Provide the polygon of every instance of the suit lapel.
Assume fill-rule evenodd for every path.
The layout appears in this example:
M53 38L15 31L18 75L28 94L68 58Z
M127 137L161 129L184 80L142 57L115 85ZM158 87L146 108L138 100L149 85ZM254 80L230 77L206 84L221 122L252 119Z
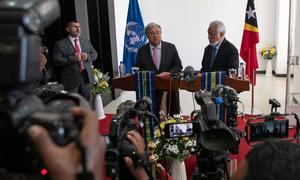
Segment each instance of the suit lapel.
M163 69L165 62L167 58L166 57L166 52L165 54L166 50L166 47L164 42L162 40L161 43L161 59L159 69L160 72L160 69Z
M84 41L80 38L79 37L80 47L81 45L81 50L82 52L86 52L86 47Z
M70 49L70 52L71 50L73 55L75 52L75 50L71 41L68 36L65 40L65 42L67 46L66 47Z
M213 66L216 64L218 64L218 62L220 58L219 57L223 55L224 44L226 43L226 39L224 38L221 44L222 45L220 45L215 58ZM212 53L212 46L210 52L211 50L211 55Z

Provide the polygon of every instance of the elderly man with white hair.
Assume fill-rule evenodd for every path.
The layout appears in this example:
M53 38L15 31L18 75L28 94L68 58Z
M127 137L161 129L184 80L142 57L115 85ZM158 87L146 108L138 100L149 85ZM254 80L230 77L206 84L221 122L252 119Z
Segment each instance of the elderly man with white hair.
M202 67L201 72L205 72L226 71L227 75L230 68L238 69L239 61L239 56L237 48L230 42L225 38L225 37L226 28L223 22L219 21L215 20L217 21L214 21L209 24L208 33L209 44L205 49L202 61Z

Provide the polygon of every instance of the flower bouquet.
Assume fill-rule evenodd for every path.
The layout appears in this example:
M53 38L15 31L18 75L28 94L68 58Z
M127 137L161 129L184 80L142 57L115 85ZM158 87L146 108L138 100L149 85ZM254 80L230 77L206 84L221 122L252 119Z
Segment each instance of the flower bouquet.
M92 88L91 90L93 95L100 94L102 94L104 92L110 92L110 90L108 82L110 78L108 75L108 73L104 74L98 69L94 68L93 69L93 75L95 80L92 86Z
M92 86L91 90L94 97L94 107L98 120L104 119L105 117L103 105L102 101L101 94L105 92L110 92L110 90L108 82L110 77L109 78L108 73L104 74L98 69L94 68L93 70L93 74L95 81Z
M262 49L260 53L264 59L269 60L270 60L275 56L277 55L277 51L275 46L269 46L262 48Z
M155 136L156 138L155 143L157 146L157 153L159 157L161 157L165 156L169 159L182 161L191 155L191 153L195 152L196 151L196 147L197 145L195 137L186 137L166 138L163 133L162 136L160 132L157 128L155 132ZM166 124L171 123L179 123L186 122L186 121L182 116L178 115L174 115L174 117L166 116L161 117L161 121L160 126L162 130L162 132L164 132L163 130Z

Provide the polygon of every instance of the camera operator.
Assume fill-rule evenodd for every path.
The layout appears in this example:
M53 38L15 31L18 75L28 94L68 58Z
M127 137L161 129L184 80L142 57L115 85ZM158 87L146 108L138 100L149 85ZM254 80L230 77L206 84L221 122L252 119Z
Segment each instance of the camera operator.
M28 133L33 142L36 146L40 153L49 171L51 178L57 180L64 180L66 179L71 180L76 179L76 174L81 171L80 162L81 155L77 147L72 143L64 147L60 147L55 144L51 139L46 129L42 127L34 125L28 129ZM90 110L76 107L73 107L71 110L75 116L83 119L84 123L83 128L81 132L81 139L83 144L86 148L87 156L87 169L94 174L94 178L97 180L103 179L102 171L102 167L104 163L104 156L105 146L103 138L97 135L98 127L96 119L95 113ZM133 131L129 131L127 137L135 146L139 155L142 156L144 153L145 145L142 138L138 132ZM143 168L134 168L133 161L129 157L125 157L124 159L128 168L130 172L135 178L139 180L144 180L149 178Z
M138 154L141 158L144 155L145 151L145 144L143 139L141 135L136 131L135 131L131 130L133 131L128 131L127 138L133 143L136 148ZM125 157L124 160L129 171L136 179L141 180L145 180L149 179L149 178L144 168L143 167L139 167L135 168L132 159L128 157Z
M294 179L298 179L300 176L300 144L295 144L287 141L272 139L268 139L264 143L256 145L250 151L244 160L241 161L236 172L233 176L232 180L253 180L251 179L260 180L273 180Z
M52 140L49 135L46 129L39 126L34 125L28 129L28 133L30 137L40 153L49 171L51 177L56 180L60 180L67 179L69 180L76 179L76 173L80 172L80 152L74 142L66 146L62 147L57 146ZM103 155L105 148L103 138L99 138L97 134L97 123L95 113L90 110L75 107L71 109L71 110L74 115L78 117L83 119L84 123L83 128L81 132L81 140L83 144L86 148L87 162L87 169L92 172L96 180L102 179L101 168L102 168L104 156Z

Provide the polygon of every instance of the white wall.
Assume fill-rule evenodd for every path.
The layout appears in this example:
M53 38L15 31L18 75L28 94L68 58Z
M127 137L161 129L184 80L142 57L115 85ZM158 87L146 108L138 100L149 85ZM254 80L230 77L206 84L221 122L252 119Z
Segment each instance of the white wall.
M288 48L288 43L289 23L289 1L285 0L277 0L276 3L277 3L276 18L276 24L274 28L275 28L276 46L279 50L275 59L275 61L273 61L273 68L277 74L286 74L287 70L287 66Z
M184 1L180 0L139 0L140 7L144 22L145 25L152 21L160 24L162 28L162 39L173 43L176 45L184 67L191 64L196 69L200 69L204 48L208 45L207 32L208 24L212 21L217 19L223 21L227 27L226 38L234 44L240 50L247 0L188 0ZM260 32L260 42L257 47L258 54L260 50L263 45L275 45L275 13L276 1L272 0L262 0L260 1L255 1L258 19L258 24ZM116 24L117 43L118 53L118 61L122 60L123 54L123 48L125 27L129 2L129 0L115 0ZM260 55L258 55L260 67L264 71L265 65Z

